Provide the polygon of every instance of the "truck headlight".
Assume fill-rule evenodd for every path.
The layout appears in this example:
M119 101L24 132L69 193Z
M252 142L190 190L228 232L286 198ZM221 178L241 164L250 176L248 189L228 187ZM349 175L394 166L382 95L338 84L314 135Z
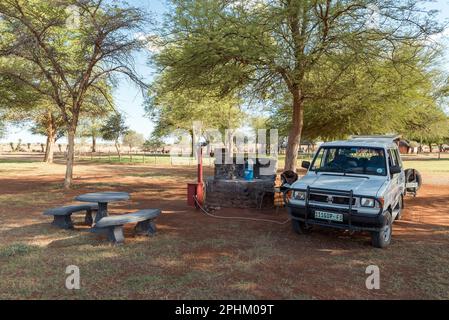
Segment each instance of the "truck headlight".
M374 207L375 205L375 200L372 198L361 198L361 206L364 207Z
M295 200L299 200L304 201L306 197L306 192L302 191L295 191L293 195L293 197Z

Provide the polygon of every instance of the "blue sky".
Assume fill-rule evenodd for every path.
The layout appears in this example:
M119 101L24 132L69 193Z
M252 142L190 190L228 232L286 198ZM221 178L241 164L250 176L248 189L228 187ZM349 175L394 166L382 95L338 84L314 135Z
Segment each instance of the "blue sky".
M141 90L136 88L132 83L125 79L122 79L119 84L114 93L115 102L117 105L119 110L125 114L127 122L131 129L141 133L145 136L145 138L149 137L153 128L152 122L144 116L144 102ZM128 0L129 5L138 6L151 13L154 19L161 21L163 15L166 10L165 0ZM153 77L153 70L148 65L148 55L144 53L136 54L136 61L137 69L140 75L143 76L146 82L150 82Z
M135 87L132 83L125 79L121 79L114 91L114 96L116 104L119 110L125 114L127 119L127 123L131 129L141 133L148 138L153 128L153 124L149 119L144 117L144 110L143 105L144 101L140 90ZM0 140L0 142L14 142L21 138L24 143L34 143L45 142L45 137L41 136L31 135L26 128L9 127L7 136ZM155 19L160 21L166 9L166 5L165 0L128 0L127 2L131 5L140 7L152 14ZM153 71L148 65L148 55L143 52L136 55L136 68L140 74L145 78L147 82L150 82L153 76ZM440 10L440 16L441 22L449 18L449 0L437 0L427 6L430 8ZM448 57L447 61L449 61L449 51L446 56Z

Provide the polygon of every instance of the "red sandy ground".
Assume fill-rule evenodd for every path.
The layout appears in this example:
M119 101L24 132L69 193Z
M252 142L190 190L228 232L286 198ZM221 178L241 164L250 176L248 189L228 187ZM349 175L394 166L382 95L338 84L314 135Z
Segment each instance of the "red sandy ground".
M1 176L0 194L18 199L12 210L10 200L0 206L0 220L3 226L10 227L0 231L1 245L21 242L36 243L43 246L44 254L38 257L50 265L60 266L53 260L55 255L69 255L81 245L85 248L105 247L111 254L120 249L120 254L113 260L118 270L109 269L110 277L88 285L78 298L135 298L139 299L192 298L212 298L335 299L432 298L449 299L448 247L449 243L449 182L438 185L424 185L417 198L407 197L403 219L394 224L394 236L391 246L384 250L371 248L369 235L320 229L305 236L294 234L289 224L279 225L269 223L213 219L186 205L186 182L194 179L195 167L166 167L107 165L95 165L82 164L76 168L76 184L73 190L63 193L60 188L63 166L56 166L44 171L41 166ZM159 235L152 239L134 237L131 225L126 228L127 243L119 249L105 245L102 236L81 233L78 242L53 239L54 234L61 235L58 230L48 227L49 219L41 214L46 208L71 202L77 194L99 191L124 191L132 193L132 202L117 205L111 209L115 214L141 208L161 208L164 214L157 220ZM63 291L56 289L52 292L50 284L42 285L41 289L17 291L12 283L5 280L0 286L0 297L37 298L64 298ZM268 211L224 209L214 212L219 215L257 217L282 221L287 219L286 210ZM162 278L156 291L147 290L156 284L150 281L145 288L123 288L123 284L113 285L119 281L124 281L135 273L150 276L154 273ZM365 288L365 268L373 263L381 268L381 290L370 291ZM158 240L169 244L166 252L173 251L172 259L158 264L151 247L158 245ZM24 277L33 283L43 281L39 275L32 275L27 270L17 273L5 270L1 277ZM21 204L21 197L41 192L53 194L43 203L37 196L34 206L29 202ZM148 252L149 256L139 257L134 263L126 258L127 250L137 257L139 252ZM117 296L111 294L119 288L124 291ZM12 260L6 261L0 257L0 262L13 264ZM106 266L109 262L106 258L99 263ZM21 264L20 259L13 263ZM161 255L168 254L162 250ZM86 268L94 267L86 264Z

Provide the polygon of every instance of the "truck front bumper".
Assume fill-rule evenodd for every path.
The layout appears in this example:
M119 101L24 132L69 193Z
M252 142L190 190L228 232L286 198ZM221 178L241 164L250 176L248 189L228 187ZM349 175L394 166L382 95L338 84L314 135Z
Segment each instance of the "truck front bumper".
M331 210L331 212L338 213L343 215L343 222L328 221L315 218L315 210L330 211L329 208L314 206L309 206L307 210L306 207L302 207L289 204L288 207L288 211L291 219L300 221L305 223L308 225L315 225L354 231L380 231L386 222L385 214L371 215L362 215L353 210L351 216L351 221L349 224L349 212L342 210Z
M284 197L291 219L303 222L307 225L313 225L355 231L367 231L376 232L381 230L386 225L386 218L385 214L381 208L376 212L370 214L358 212L358 210L352 206L354 196L352 191L344 192L344 191L317 189L308 188L306 191L306 200L303 205L299 205L289 200L286 196L287 192L284 193ZM347 196L350 200L350 204L348 208L329 208L329 206L321 206L318 204L311 204L309 201L309 194L315 191L319 191L327 194L342 195ZM315 217L315 211L322 211L343 215L343 221L339 222L319 219ZM294 191L299 189L290 188L289 190Z

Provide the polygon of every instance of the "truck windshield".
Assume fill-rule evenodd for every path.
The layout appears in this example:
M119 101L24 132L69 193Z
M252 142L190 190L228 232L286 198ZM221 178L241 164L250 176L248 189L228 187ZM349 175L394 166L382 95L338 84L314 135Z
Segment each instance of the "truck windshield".
M362 174L386 176L386 164L385 151L380 148L352 147L322 147L316 155L310 170L317 172L334 172L347 173Z

